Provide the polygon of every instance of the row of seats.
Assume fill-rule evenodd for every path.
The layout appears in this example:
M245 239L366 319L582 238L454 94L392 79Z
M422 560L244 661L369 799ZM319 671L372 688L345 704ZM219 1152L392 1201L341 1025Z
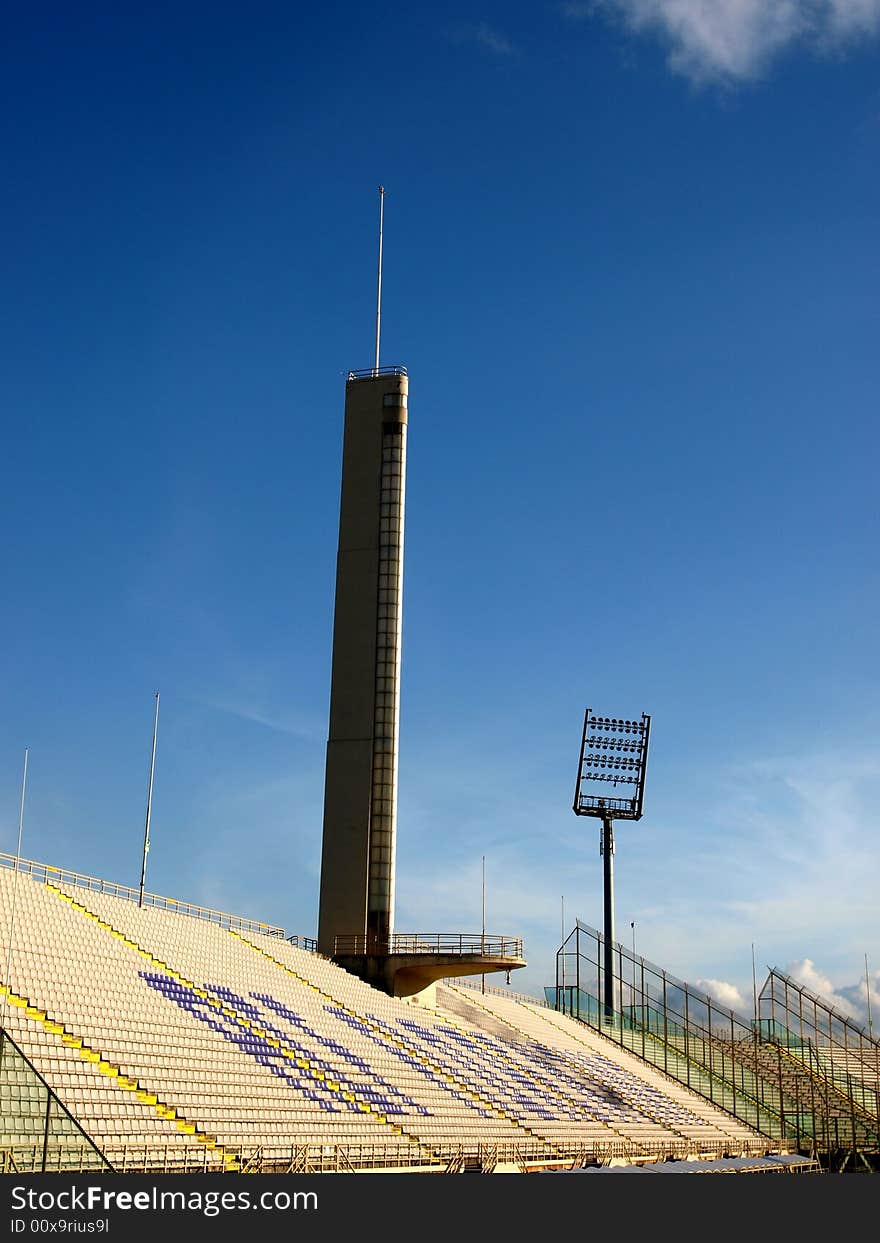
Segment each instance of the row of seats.
M462 1144L528 1144L552 1157L584 1144L663 1146L727 1142L740 1125L601 1039L565 1025L574 1021L520 1002L441 987L436 1008L388 997L321 956L264 933L230 931L207 921L67 884L48 886L27 875L0 870L0 924L8 938L15 883L15 913L4 1021L18 1044L97 1145L118 1155L139 1144L154 1154L165 1148L188 1159L231 1169L232 1153L307 1144L339 1144L405 1150L427 1161Z
M729 1143L747 1148L762 1145L763 1139L752 1129L680 1083L616 1045L575 1019L544 1006L538 1001L531 1003L492 992L478 994L461 982L447 982L442 993L448 1006L463 1002L469 1013L484 1012L511 1025L512 1030L521 1032L528 1040L555 1046L572 1065L584 1068L599 1082L607 1083L618 1093L698 1144L708 1145Z

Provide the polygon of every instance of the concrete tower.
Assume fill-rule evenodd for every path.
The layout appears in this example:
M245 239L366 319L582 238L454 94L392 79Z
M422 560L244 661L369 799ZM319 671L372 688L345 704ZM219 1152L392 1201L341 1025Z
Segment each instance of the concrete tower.
M381 368L377 365L368 371L350 373L346 385L328 747L326 761L318 946L321 953L387 954L393 920L397 800L405 479L408 381L404 367Z
M328 744L327 748L317 949L376 987L397 996L414 996L431 989L439 978L526 966L520 939L447 934L393 934L397 808L405 484L408 381L405 367L380 367L380 338L384 188L379 186L379 249L374 367L366 371L349 373L346 385Z

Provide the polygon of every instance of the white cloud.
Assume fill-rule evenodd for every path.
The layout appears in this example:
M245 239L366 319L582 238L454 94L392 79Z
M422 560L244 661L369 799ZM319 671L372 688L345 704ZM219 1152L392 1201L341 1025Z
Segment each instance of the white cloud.
M828 0L825 6L829 13L829 27L832 34L844 36L875 33L880 25L880 0Z
M584 19L603 11L622 19L635 34L658 34L668 47L670 68L698 82L715 81L732 82L759 77L778 53L789 46L804 45L824 51L836 50L857 39L877 34L880 29L880 0L591 0L584 2L570 1L561 11L572 20Z
M804 959L789 966L784 972L812 993L816 995L846 1016L859 1021L861 1016L849 999L836 989L831 980L809 959Z
M734 1011L739 1015L751 1015L753 1008L753 1002L745 1000L739 989L734 985L723 981L711 979L698 979L692 982L695 988L704 992L723 1007Z
M851 1011L859 1024L868 1030L875 1039L880 1035L880 1025L876 1021L880 1013L880 972L875 972L867 978L861 978L856 984L837 987L837 994L849 1002Z

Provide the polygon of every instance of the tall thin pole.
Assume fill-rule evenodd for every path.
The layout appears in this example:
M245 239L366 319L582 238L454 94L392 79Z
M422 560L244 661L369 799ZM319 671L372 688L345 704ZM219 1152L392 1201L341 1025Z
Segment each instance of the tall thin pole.
M558 977L558 981L561 985L561 998L563 1014L565 1010L565 925L564 902L564 895L561 896L561 937L560 950L556 960L561 967L561 981Z
M482 920L481 943L481 953L485 955L486 908L486 889L485 854L482 857ZM485 994L485 973L482 976L481 993Z
M382 281L383 222L384 212L384 198L385 192L384 187L379 185L379 228L377 298L375 344L375 361L374 368L377 375L379 371L380 347L381 297Z
M635 1015L636 995L636 950L635 927L635 921L631 921L632 939L632 996L633 1020Z
M873 1039L872 1020L870 998L870 979L868 969L868 957L865 953L865 968L866 990L867 1010L869 1038Z
M751 946L752 954L753 995L753 1014L756 1032L757 1032L759 1019L758 1012L758 1004L755 959L755 947L753 942Z
M28 757L28 749L26 746L24 754L24 762L21 794L16 861L16 870L18 869L21 853L21 848L23 824L23 819L26 785Z
M160 692L156 691L155 696L155 709L147 804L141 875L139 891L139 907L143 906L144 893L147 859L150 847L150 822L156 751Z
M605 1016L610 1022L613 1018L614 1010L614 973L613 954L614 930L613 867L614 842L612 819L608 815L602 817L602 837L601 848L603 859L604 919L604 1006Z
M6 989L3 1001L3 1022L1 1026L5 1027L5 1018L11 983L11 965L15 920L18 879L18 873L20 864L23 823L28 760L28 747L24 752L24 761L20 805L17 846L14 870L13 890L4 985Z

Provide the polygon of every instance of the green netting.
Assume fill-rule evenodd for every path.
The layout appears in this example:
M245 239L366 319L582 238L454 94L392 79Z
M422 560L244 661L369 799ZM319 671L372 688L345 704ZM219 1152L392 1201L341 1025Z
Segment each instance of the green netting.
M0 1171L31 1172L110 1169L109 1163L31 1065L7 1033L0 1031Z

